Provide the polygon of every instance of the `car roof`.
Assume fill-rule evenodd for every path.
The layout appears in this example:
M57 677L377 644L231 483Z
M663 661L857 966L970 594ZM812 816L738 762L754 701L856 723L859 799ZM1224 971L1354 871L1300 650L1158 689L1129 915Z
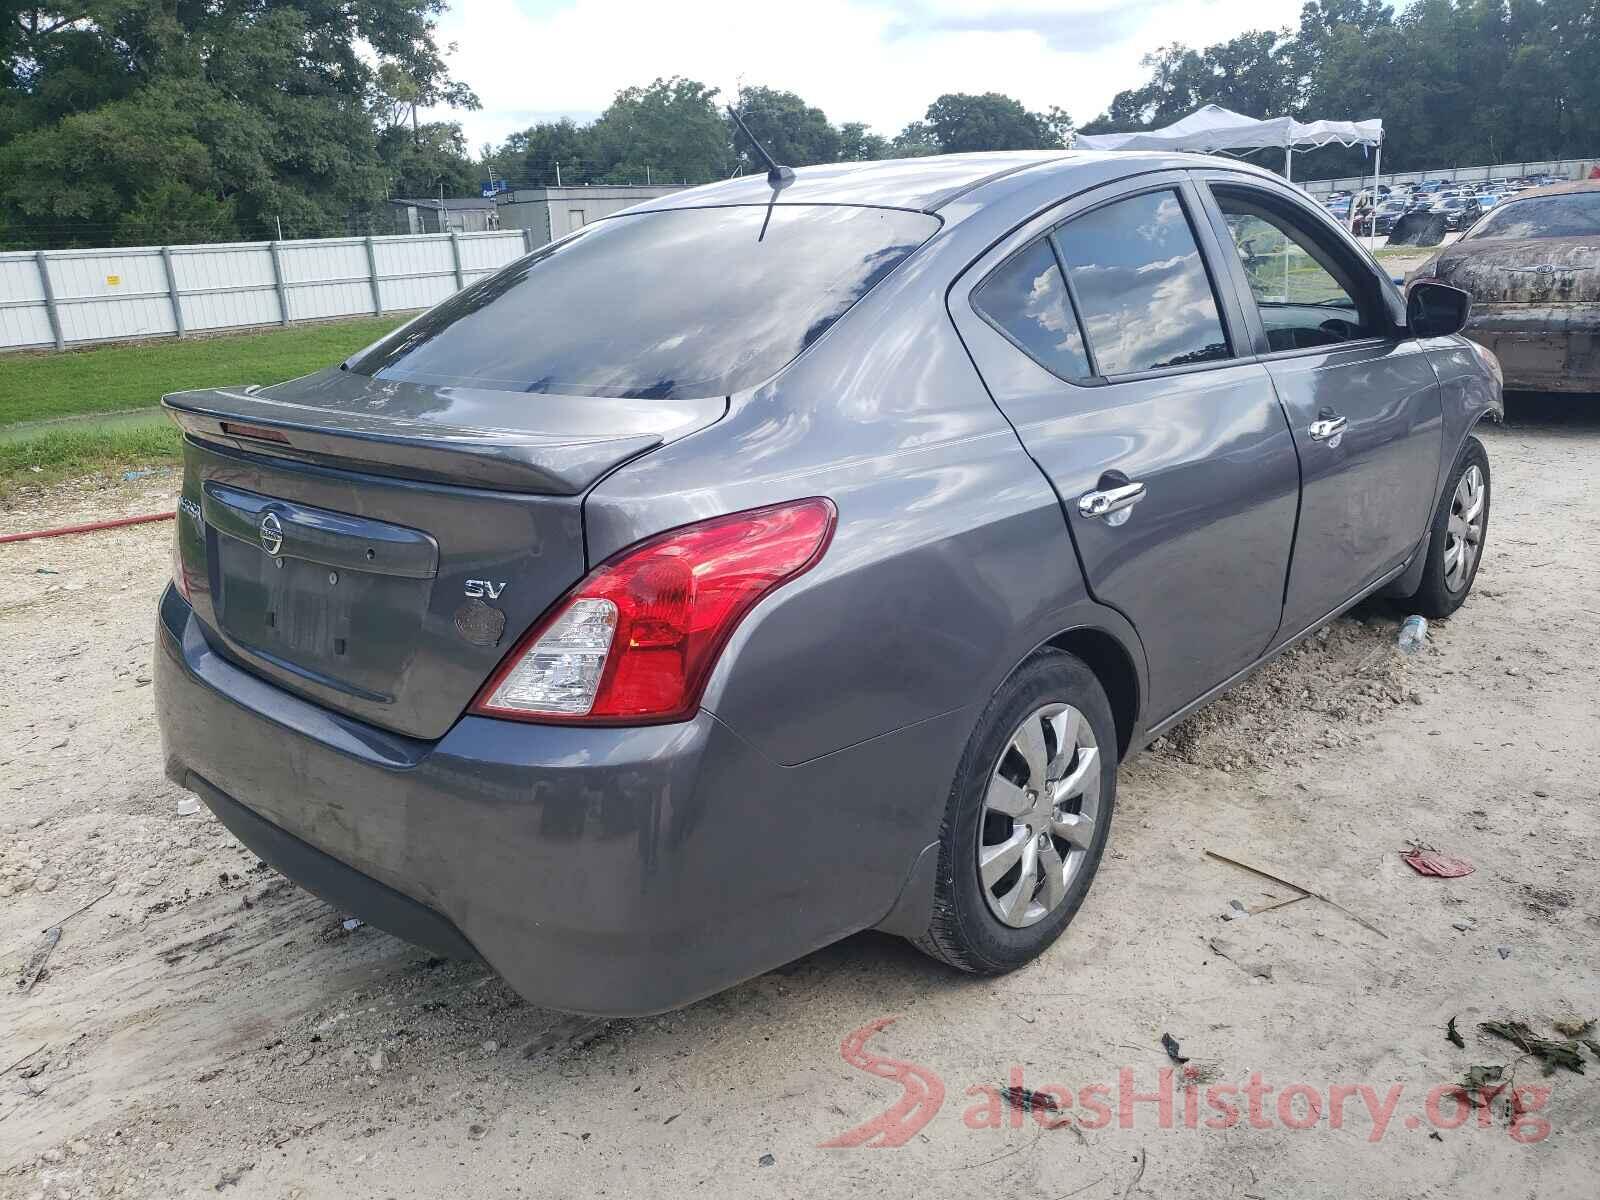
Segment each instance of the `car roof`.
M1226 168L1271 178L1281 177L1237 160L1204 155L1156 151L1075 151L1057 150L971 153L796 167L793 179L778 189L778 204L833 204L902 208L932 213L988 185L1026 173L1030 180L1074 176L1099 179L1167 169ZM766 205L774 200L774 190L764 173L756 173L668 194L633 207L631 212L730 205Z
M932 212L956 197L990 181L1039 164L1071 157L1070 150L969 153L794 167L794 178L779 190L780 204L845 204L901 208ZM768 204L774 192L764 173L755 173L676 192L637 206L636 211L724 205Z

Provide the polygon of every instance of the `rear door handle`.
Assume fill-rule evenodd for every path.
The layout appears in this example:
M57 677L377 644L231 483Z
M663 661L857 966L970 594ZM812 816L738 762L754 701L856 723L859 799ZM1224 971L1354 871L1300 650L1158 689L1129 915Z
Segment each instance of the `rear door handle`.
M1085 493L1078 499L1078 511L1086 518L1105 518L1107 525L1120 525L1128 519L1132 506L1145 497L1146 487L1143 482L1133 481L1119 486Z
M1314 441L1328 441L1331 447L1336 447L1347 427L1348 419L1340 415L1316 420L1308 427L1308 435Z

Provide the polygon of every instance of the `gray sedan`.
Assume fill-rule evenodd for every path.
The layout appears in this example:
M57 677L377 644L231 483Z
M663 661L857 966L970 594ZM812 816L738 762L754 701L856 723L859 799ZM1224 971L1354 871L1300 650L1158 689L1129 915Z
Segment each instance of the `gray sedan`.
M680 1006L862 929L888 929L962 971L1003 974L1048 949L1080 909L1111 832L1119 761L1363 597L1382 591L1433 617L1451 613L1470 592L1489 526L1490 466L1473 426L1503 409L1493 356L1460 337L1467 297L1437 282L1401 294L1339 224L1275 176L1228 159L1041 151L811 167L682 191L601 221L483 278L345 363L285 384L177 393L164 401L184 431L185 468L170 586L160 601L156 682L168 771L264 858L342 908L424 946L484 959L532 1002L583 1012L632 1015Z

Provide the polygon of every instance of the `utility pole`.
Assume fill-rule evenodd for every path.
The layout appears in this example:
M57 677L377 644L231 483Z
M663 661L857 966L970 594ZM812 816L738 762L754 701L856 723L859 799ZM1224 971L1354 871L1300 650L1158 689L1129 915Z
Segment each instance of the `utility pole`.
M447 225L448 225L444 191L444 182L441 175L439 186L439 230L441 233L448 232Z
M283 239L281 224L281 217L275 216L275 223L277 231L277 240L282 241Z
M647 163L646 168L646 176L647 186L651 185L651 168Z
M561 176L561 166L558 160L555 164L556 184L559 189L562 185Z

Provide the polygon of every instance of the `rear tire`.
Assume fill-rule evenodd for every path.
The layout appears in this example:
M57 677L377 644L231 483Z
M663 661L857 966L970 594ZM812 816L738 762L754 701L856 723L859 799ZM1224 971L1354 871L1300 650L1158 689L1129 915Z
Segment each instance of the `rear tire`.
M1427 557L1420 586L1409 602L1413 610L1428 618L1448 617L1464 603L1474 582L1486 541L1491 499L1490 470L1486 449L1478 438L1469 436L1445 485L1431 526Z
M930 927L914 943L926 953L964 971L990 975L1007 973L1031 961L1058 938L1083 902L1105 847L1115 801L1117 740L1110 704L1098 679L1082 660L1051 650L1035 656L1016 671L991 699L965 750L950 793L941 833L939 864Z

